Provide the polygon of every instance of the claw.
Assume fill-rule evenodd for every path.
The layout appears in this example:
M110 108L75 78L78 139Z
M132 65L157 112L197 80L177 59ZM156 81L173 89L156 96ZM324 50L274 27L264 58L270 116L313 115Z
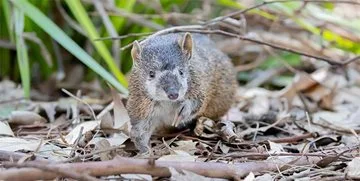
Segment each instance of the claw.
M183 111L185 107L185 105L183 105L180 110L178 114L176 114L174 120L172 124L172 126L176 127L180 124L181 120L185 119L184 118L182 115Z

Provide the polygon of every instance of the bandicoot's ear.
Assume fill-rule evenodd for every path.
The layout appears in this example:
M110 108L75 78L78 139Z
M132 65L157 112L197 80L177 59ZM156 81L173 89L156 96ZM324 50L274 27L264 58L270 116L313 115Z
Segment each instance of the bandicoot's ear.
M139 60L141 52L141 48L137 40L136 39L133 43L133 48L132 46L131 54L133 61L133 63L135 63Z
M190 33L186 32L184 36L183 35L181 42L180 40L180 45L181 49L183 52L184 53L185 53L188 58L189 59L190 59L192 55L192 51L193 43L192 37Z

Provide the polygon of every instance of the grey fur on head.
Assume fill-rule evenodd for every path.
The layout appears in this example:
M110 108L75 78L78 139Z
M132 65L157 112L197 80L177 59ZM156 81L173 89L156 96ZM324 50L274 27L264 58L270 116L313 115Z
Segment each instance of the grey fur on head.
M160 101L183 101L188 90L190 78L189 73L189 65L188 67L189 60L192 56L193 48L194 47L192 37L190 33L186 33L184 34L169 34L152 37L148 39L140 44L135 40L131 53L134 63L133 70L142 78L139 80L144 80L143 84L147 93L153 100Z

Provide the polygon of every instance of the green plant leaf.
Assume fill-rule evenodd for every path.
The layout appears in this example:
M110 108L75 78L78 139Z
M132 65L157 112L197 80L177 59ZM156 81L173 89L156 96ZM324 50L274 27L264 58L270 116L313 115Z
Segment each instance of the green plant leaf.
M100 65L89 55L78 45L70 38L53 22L45 15L38 9L26 0L10 0L15 6L21 10L33 21L42 29L47 33L61 45L88 67L98 74L111 84L118 90L124 93L124 94L128 94L128 90L122 85L108 72Z
M230 0L217 0L217 3L224 6L233 8L238 9L246 9L247 7L236 1ZM276 20L277 18L277 17L264 11L257 9L253 9L248 12L251 14L256 14L271 20Z
M95 27L91 21L85 9L79 0L68 0L64 1L66 2L77 20L87 33L88 37L97 50L100 55L105 61L111 71L120 82L120 83L126 87L127 87L127 81L124 75L121 73L109 51L103 41L93 41L96 39L100 38L100 37Z
M265 69L280 67L284 66L280 60L277 60L280 58L286 61L289 65L294 66L299 66L301 63L300 55L288 52L283 52L276 56L269 56L260 66L260 68Z
M11 42L14 42L14 38L13 31L11 23L11 19L10 8L9 2L5 0L3 0L2 3L3 12L4 14L5 22L7 26L10 37Z
M22 84L25 98L29 98L30 96L30 70L28 57L27 50L23 36L24 24L24 14L22 10L17 8L14 8L14 14L15 34L15 38L17 53L17 58L19 66Z
M355 53L360 53L359 44L343 37L334 32L330 31L327 29L321 29L314 25L314 23L303 17L295 15L294 12L301 6L300 2L290 2L285 3L278 3L270 4L269 6L277 11L281 11L285 14L297 24L301 27L316 35L321 36L325 40L329 42L335 42L335 47ZM303 11L305 11L311 15L323 21L326 21L338 24L342 27L346 27L354 31L354 33L359 32L359 22L355 21L350 21L340 17L335 14L327 13L322 9L309 3Z
M129 0L125 1L121 0L118 0L116 3L117 8L120 8L128 12L132 12L133 9L136 2L136 0ZM123 17L114 17L113 16L112 21L114 25L115 29L120 30L123 28L126 22L126 19Z

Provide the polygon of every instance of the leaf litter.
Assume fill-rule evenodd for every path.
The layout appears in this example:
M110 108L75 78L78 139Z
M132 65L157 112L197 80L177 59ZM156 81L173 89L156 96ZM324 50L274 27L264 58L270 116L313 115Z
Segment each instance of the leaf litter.
M359 155L360 109L359 88L352 86L354 81L348 81L326 69L322 73L316 72L306 75L299 75L294 78L293 83L279 91L272 91L262 88L249 88L239 87L237 102L222 119L224 122L220 128L211 120L203 120L204 135L196 136L192 131L186 130L173 135L156 135L152 140L152 158L164 162L177 162L182 163L191 162L235 164L264 161L278 163L296 164L297 159L304 157L310 159L317 158L299 170L295 167L279 164L278 168L254 169L243 176L245 180L279 179L283 174L290 178L306 178L310 179L316 177L329 178L347 175L353 178L359 178ZM78 117L73 117L74 112L71 108L65 109L59 109L60 103L55 103L53 107L49 108L48 103L28 101L28 108L16 107L16 101L13 109L4 121L0 122L1 135L0 140L0 150L21 153L31 153L38 157L57 162L100 161L112 160L118 156L134 158L140 157L129 139L130 120L124 105L125 99L111 89L113 101L103 105L103 109L95 111L96 115L95 120L91 112L76 108ZM169 167L173 179L180 180L198 179L203 181L212 179L199 175L193 170L179 170ZM230 129L238 139L229 140L223 137L224 128L231 124ZM123 178L135 178L149 180L148 176L136 173L123 174ZM328 99L329 104L325 107L320 106L324 99ZM55 114L49 114L47 109L55 110ZM72 122L77 118L81 123ZM75 105L79 107L83 104L79 102ZM35 110L32 105L39 105ZM50 122L52 115L55 120Z
M213 180L232 179L257 180L331 180L360 179L360 83L360 67L358 62L340 67L327 65L309 58L303 58L304 65L303 69L310 67L314 71L290 71L282 67L270 68L269 72L256 71L249 73L253 80L249 79L246 85L237 88L236 103L219 122L204 118L199 132L195 133L191 130L184 130L168 135L154 135L150 143L152 152L148 155L139 155L128 136L131 129L130 119L125 108L126 97L113 90L108 91L104 96L93 96L91 91L84 94L79 92L74 94L68 93L69 97L62 97L53 102L33 101L25 100L21 89L13 82L6 80L0 81L0 153L2 176L11 164L34 163L40 168L45 160L48 165L55 166L58 172L65 168L71 173L70 169L91 169L80 164L94 164L98 165L84 174L97 171L103 174L101 179L120 179L141 180L162 179L163 175L173 180ZM309 47L304 46L301 41L269 32L254 32L255 35L262 34L261 38L266 40L279 38L286 45L307 49L310 52L322 53L328 57L342 57L342 51L316 51L317 44L306 41ZM217 43L222 46L223 51L236 58L240 54L246 60L245 54L267 51L259 45L248 45L238 48L230 38ZM237 64L238 71L248 69L244 64ZM321 19L326 19L325 15L311 14ZM119 166L119 173L108 171ZM261 64L252 65L251 71L261 65ZM80 78L72 85L81 82ZM117 159L121 163L113 164ZM46 165L44 170L52 168ZM227 46L230 42L233 46Z

